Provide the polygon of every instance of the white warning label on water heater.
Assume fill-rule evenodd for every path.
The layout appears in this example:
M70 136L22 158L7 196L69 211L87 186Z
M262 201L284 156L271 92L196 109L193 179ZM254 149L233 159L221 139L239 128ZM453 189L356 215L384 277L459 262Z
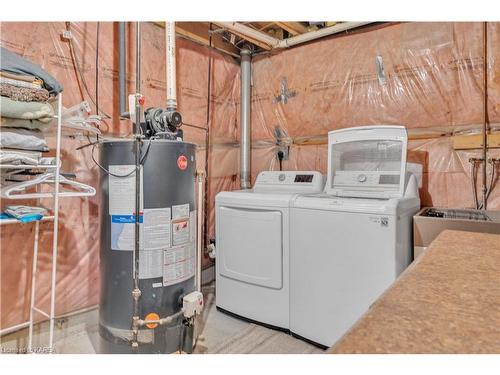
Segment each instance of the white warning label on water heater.
M136 184L135 169L135 165L110 165L109 168L110 175L108 180L109 188L109 215L127 215L135 213L135 188ZM143 180L142 165L141 167L140 190L143 191ZM143 195L141 194L140 208L143 209Z
M179 205L173 205L172 208L172 219L176 219L189 217L190 212L189 209L189 203L185 204Z
M139 254L139 279L159 278L163 276L163 252L165 248L171 246L171 208L156 208L154 209L144 209L142 229L141 236L142 234L141 248Z
M189 216L185 218L172 220L172 238L173 246L180 245L189 242L190 238L190 221Z
M141 250L139 257L139 279L146 279L162 277L163 272L162 267L163 254L163 250Z
M190 224L190 237L189 241L193 243L196 239L196 231L197 227L196 220L196 210L195 210L191 212L189 218Z
M163 251L163 286L167 286L175 284L188 279L194 276L195 260L195 247L193 243L173 247Z
M171 246L171 208L156 208L154 209L144 209L144 248L148 250L159 249Z

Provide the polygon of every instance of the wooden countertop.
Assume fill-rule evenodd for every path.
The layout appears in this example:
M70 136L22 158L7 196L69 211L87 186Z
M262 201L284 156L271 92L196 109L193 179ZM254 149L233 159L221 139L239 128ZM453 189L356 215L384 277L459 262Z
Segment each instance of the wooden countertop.
M445 230L435 239L428 248L372 306L368 312L328 351L332 353L500 353L500 235Z

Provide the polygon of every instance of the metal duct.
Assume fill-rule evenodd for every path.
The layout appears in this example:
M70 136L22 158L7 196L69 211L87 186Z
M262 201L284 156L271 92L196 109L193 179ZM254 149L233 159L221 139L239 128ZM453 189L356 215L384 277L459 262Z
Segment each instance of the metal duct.
M251 153L251 80L251 51L245 48L240 51L241 58L240 69L241 69L240 100L240 187L243 189L247 189L251 188L250 175Z
M119 22L119 109L120 117L128 118L129 114L126 108L127 103L126 94L126 22Z

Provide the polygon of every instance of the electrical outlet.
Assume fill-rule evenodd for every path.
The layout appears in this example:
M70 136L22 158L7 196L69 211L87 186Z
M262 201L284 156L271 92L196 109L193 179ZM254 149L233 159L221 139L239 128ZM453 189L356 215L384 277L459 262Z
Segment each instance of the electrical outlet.
M90 114L91 112L91 108L88 102L87 101L83 101L82 104L83 109L88 113Z
M289 146L278 146L278 147L276 151L276 157L279 161L278 153L280 150L283 154L283 158L281 159L284 160L284 161L289 159Z
M69 30L64 30L61 34L61 38L64 40L71 40L73 37L72 32Z

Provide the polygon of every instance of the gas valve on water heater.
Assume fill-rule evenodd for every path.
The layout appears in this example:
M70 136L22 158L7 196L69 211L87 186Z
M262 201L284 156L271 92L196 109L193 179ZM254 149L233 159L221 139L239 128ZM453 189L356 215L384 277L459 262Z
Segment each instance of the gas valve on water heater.
M203 309L204 304L203 299L203 295L200 291L195 291L190 293L183 297L183 314L185 318L192 318L197 315L200 315Z

